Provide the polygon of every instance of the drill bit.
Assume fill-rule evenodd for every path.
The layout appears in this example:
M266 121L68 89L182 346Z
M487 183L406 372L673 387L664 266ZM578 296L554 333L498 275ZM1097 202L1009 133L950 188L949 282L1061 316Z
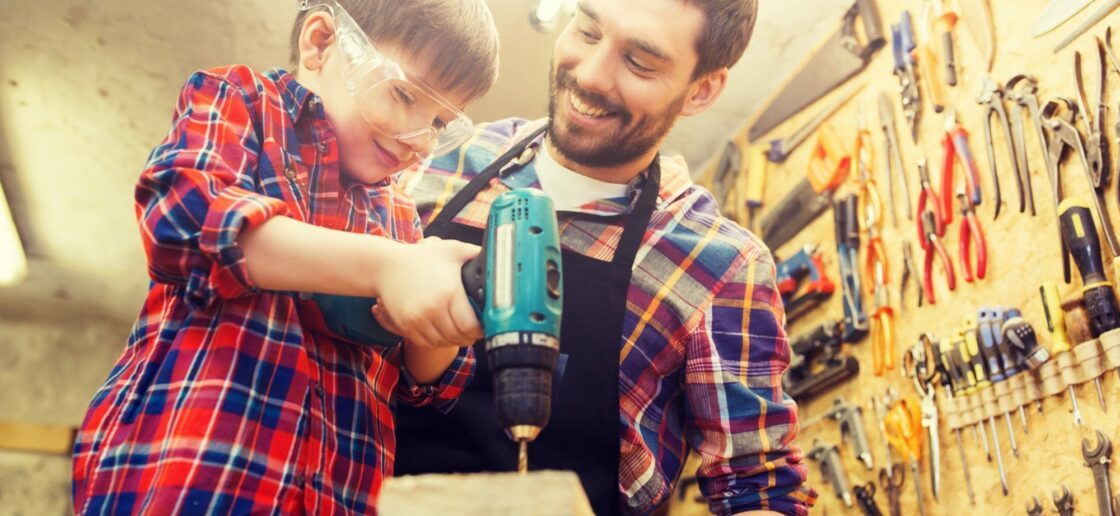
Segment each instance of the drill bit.
M527 448L528 440L519 440L519 447L518 472L523 475L527 473L528 469Z

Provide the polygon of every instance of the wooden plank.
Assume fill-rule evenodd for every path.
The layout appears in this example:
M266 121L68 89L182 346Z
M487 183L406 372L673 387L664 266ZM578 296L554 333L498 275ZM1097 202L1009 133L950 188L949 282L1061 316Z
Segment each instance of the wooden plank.
M51 425L9 421L0 421L0 449L29 452L65 455L71 455L77 428L69 426Z
M388 478L380 495L377 512L383 516L423 516L435 514L455 514L461 516L508 514L527 516L593 516L593 512L577 477L573 472L551 471L537 471L522 475L514 473L434 474Z

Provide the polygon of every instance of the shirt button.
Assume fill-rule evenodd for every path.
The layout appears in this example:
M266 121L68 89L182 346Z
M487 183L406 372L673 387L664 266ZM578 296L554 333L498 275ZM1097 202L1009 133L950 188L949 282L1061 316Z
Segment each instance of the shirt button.
M294 168L291 164L287 164L285 171L285 176L291 180L295 180L297 176L296 172Z
M321 153L326 153L328 152L330 148L329 144L325 142L322 142L318 144L318 148Z

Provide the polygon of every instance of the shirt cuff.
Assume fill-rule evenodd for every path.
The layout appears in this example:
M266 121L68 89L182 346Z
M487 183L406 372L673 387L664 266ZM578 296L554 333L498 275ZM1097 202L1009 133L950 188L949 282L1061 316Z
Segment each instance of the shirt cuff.
M461 348L453 361L437 383L429 385L419 385L400 360L400 380L397 391L398 399L405 404L418 407L430 405L445 413L452 409L473 375L475 363L475 357L472 345Z
M210 270L193 269L187 287L187 299L194 309L206 308L215 298L231 298L257 292L257 286L250 280L243 252L237 241L242 232L258 227L273 216L288 214L287 207L283 201L252 192L238 187L228 187L218 194L210 206L199 235L199 248L210 260Z

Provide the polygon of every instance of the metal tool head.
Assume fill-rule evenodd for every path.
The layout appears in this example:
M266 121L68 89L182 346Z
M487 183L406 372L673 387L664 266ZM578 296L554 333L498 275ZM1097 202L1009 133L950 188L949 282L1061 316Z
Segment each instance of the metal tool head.
M1037 79L1030 75L1024 74L1019 74L1012 77L1007 83L1005 89L1008 93L1009 97L1021 105L1026 105L1024 102L1027 96L1032 96L1036 94L1038 90L1038 86Z
M957 120L955 108L951 108L947 110L945 115L944 130L948 132L949 131L953 130L953 128L957 126Z
M956 191L955 195L958 201L960 208L960 213L965 216L970 215L974 213L974 207L965 189L962 187Z
M1052 491L1052 498L1056 509L1060 512L1071 510L1073 506L1073 496L1067 485L1063 484L1061 486L1061 494L1057 491Z
M1027 514L1031 516L1039 515L1043 514L1043 509L1037 496L1032 496L1031 501L1027 502L1026 507Z
M1087 465L1091 465L1095 463L1109 463L1112 449L1111 442L1101 431L1096 430L1097 442L1094 446L1090 446L1089 440L1083 437L1082 444L1082 453Z
M989 104L994 100L1002 99L1003 91L1000 85L991 76L985 76L981 84L981 88L976 100L981 104Z

